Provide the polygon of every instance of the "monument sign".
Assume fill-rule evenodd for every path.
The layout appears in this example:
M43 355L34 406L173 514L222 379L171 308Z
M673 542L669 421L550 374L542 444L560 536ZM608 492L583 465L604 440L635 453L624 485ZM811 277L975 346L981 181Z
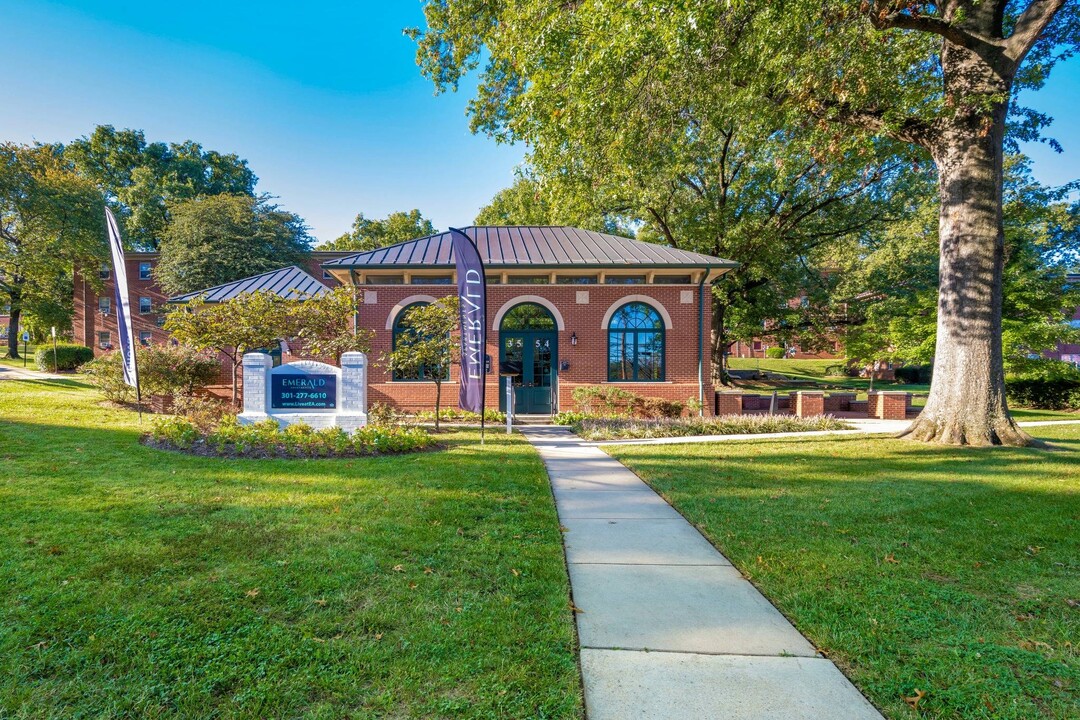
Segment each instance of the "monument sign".
M366 425L367 375L367 361L365 353L351 352L342 355L340 368L316 361L298 361L273 367L271 355L260 353L248 353L243 357L244 411L237 417L242 424L249 424L272 417L281 425L303 422L316 428L341 427L349 432Z

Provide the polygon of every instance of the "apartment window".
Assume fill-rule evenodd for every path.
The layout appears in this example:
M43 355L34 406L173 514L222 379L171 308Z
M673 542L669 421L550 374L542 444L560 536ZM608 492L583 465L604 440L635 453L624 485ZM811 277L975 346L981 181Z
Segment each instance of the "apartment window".
M422 276L414 275L412 278L412 284L417 285L449 285L453 284L453 279L452 275Z
M431 366L425 365L411 372L404 372L400 370L395 370L392 375L392 379L396 381L410 381L431 380L437 375L442 375L444 380L449 380L450 370L448 366L444 368L437 365ZM416 335L416 331L409 325L408 314L411 309L427 305L427 302L416 302L402 309L395 318L392 328L392 349L396 351L399 338L405 335Z
M106 315L110 313L111 309L111 300L108 296L98 297L98 303L99 313Z
M153 310L152 304L152 300L150 297L142 296L139 299L139 310L140 314L150 314Z
M111 333L108 331L101 331L97 333L98 339L98 344L100 348L107 349L111 347Z
M139 280L151 280L152 263L148 262L139 262Z
M508 278L508 284L522 285L537 284L550 284L550 275L510 275Z
M647 280L647 276L643 274L637 274L633 275L606 275L605 280L605 284L645 284Z
M158 327L163 327L166 321L166 315L160 315L155 318L155 325Z
M752 344L753 351L758 352L762 351L762 342L759 340L754 340Z
M502 276L499 274L495 274L493 275L486 275L485 278L487 285L498 285L502 283Z
M583 275L579 276L565 275L559 275L556 279L556 284L575 285L589 285L598 283L598 276L594 275Z
M805 308L809 307L809 298L806 296L801 296L799 300L799 304L801 308Z
M692 276L688 274L655 274L653 280L654 284L692 284Z
M111 275L111 271L109 265L102 265L99 271L99 277L102 279L109 279Z
M141 345L146 346L150 346L151 342L152 335L150 331L139 331L139 341Z
M404 285L404 275L374 275L368 274L365 279L365 283L369 285Z

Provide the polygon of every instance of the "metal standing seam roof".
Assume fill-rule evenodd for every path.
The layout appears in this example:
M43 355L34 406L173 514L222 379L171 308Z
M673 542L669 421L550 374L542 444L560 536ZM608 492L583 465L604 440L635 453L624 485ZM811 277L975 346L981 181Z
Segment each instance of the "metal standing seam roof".
M733 261L671 247L598 232L563 226L472 226L461 229L476 245L486 267L658 267L733 268L739 265ZM326 269L375 268L423 268L435 266L453 266L454 262L450 232L444 232L369 251L349 255L322 263Z
M271 291L283 299L290 300L300 299L323 294L329 291L328 287L308 273L297 266L290 266L284 268L241 279L206 289L183 294L170 298L169 303L186 303L201 296L206 303L219 303L244 294L260 291Z

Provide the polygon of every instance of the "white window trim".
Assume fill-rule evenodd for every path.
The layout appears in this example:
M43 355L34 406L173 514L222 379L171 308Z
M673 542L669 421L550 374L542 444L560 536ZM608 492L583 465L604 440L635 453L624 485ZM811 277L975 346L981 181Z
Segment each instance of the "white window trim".
M671 330L673 326L670 314L662 304L654 298L644 295L627 295L615 301L607 310L602 320L601 329L608 330L611 318L617 310L627 304L635 302L640 302L651 307L659 313L663 320L666 329Z
M534 303L542 306L550 311L555 320L558 331L565 331L565 323L561 314L556 306L550 301L545 298L534 295L522 295L513 298L505 303L496 314L492 326L492 330L498 332L500 328L502 318L512 309L518 305L528 303Z

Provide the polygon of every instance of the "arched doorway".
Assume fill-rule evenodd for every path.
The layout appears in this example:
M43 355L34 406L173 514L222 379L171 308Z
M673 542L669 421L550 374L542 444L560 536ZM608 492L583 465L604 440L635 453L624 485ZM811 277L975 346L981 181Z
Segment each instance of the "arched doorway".
M515 395L514 412L520 414L551 414L553 407L553 392L557 362L557 325L552 313L546 308L533 302L526 302L515 306L502 317L499 330L499 360L501 371L508 370L516 373L511 377L500 377L500 409L506 411L506 382L513 382Z

